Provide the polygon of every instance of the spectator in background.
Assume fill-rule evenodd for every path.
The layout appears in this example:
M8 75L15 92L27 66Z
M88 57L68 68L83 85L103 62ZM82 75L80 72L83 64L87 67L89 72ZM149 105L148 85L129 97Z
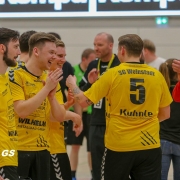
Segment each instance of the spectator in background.
M91 157L89 145L89 123L91 111L92 111L91 106L88 106L90 107L82 109L77 102L74 106L74 112L82 116L83 124L83 130L79 136L77 138L74 131L73 130L73 124L70 120L68 126L67 145L71 145L70 159L71 167L72 179L75 180L76 180L76 172L78 164L78 160L80 147L82 145L84 137L86 137L87 141L88 161L89 166L92 173ZM88 66L90 62L96 59L96 57L95 53L93 49L88 48L83 51L81 57L81 62L73 67L74 69L74 73L77 79L77 85L79 86L80 81L81 81Z
M160 137L161 141L162 157L162 165L161 176L161 180L168 180L168 174L171 162L172 160L173 168L173 179L176 180L180 180L180 103L173 101L170 106L171 111L170 118L160 123ZM171 94L177 82L177 74L172 68L172 64L174 59L169 59L160 65L160 71L164 77L170 90Z
M152 67L157 68L155 69L159 70L159 66L164 62L165 62L165 59L157 56L156 53L156 48L153 42L147 39L144 39L143 42L143 58L145 63Z
M179 82L178 82L175 87L173 91L173 98L175 102L180 102L180 82ZM180 81L180 60L177 60L177 59L173 61L172 66L174 71L177 72L178 80L179 81Z

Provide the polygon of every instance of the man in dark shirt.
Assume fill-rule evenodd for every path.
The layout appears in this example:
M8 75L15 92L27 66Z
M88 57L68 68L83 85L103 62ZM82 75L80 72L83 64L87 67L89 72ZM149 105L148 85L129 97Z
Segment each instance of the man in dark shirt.
M113 53L113 47L114 41L112 35L111 35L107 33L104 32L97 34L94 40L94 49L96 54L97 60L92 61L89 65L85 74L80 83L80 88L84 91L90 88L92 84L96 81L98 77L108 69L116 66L120 63L117 56ZM93 105L91 118L90 123L90 130L89 134L90 142L90 148L92 160L93 180L100 180L101 178L101 165L105 147L104 144L104 137L106 125L105 118L105 97L98 102L98 103Z

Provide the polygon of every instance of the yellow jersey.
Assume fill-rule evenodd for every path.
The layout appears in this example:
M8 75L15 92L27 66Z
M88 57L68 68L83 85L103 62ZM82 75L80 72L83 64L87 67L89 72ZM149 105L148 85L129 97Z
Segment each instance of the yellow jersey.
M50 122L50 133L49 138L50 150L50 154L65 153L66 153L66 150L64 138L64 123L62 122L63 123L57 122Z
M31 150L32 151L38 151L46 149L49 149L49 145L48 141L49 131L50 109L50 105L47 97L38 108L37 110L36 110L30 115L25 118L20 118L15 112L15 117L17 126L18 136L18 150L27 151ZM26 100L32 97L38 93L43 87L43 81L46 81L47 73L43 72L42 76L38 77L34 75L29 72L28 71L25 66L23 66L16 69L9 71L9 73L10 85L13 97L13 101L24 100ZM63 103L62 92L61 94L60 86L58 86L58 89L56 93L56 98L57 98L59 102Z
M15 121L14 110L13 99L11 93L9 85L8 77L5 75L0 75L0 104L1 102L0 109L0 125L1 129L0 136L0 151L1 155L0 162L0 167L7 166L16 166L18 165L17 160L17 139L18 141L17 134Z
M91 88L83 94L90 99L94 104L98 102L101 98L106 97L106 122L105 145L108 149L119 152L140 150L151 149L155 148L160 147L159 132L159 122L157 117L159 108L169 106L172 100L169 90L162 74L157 70L145 64L133 63L123 63L118 66L110 69L106 72L93 84Z

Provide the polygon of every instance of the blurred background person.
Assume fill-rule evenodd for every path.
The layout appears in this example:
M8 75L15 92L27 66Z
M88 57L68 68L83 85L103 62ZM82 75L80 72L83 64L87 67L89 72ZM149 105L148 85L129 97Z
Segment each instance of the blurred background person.
M170 118L160 123L160 137L161 141L162 157L162 163L161 180L168 180L168 174L171 162L172 162L173 168L173 179L175 180L179 180L180 178L180 103L178 102L173 101L170 106L171 111ZM177 80L177 73L173 70L172 65L174 58L172 58L165 61L165 62L160 65L160 71L164 77L171 93L171 95L174 88L178 81Z
M144 39L143 42L143 55L142 57L145 63L152 67L157 68L155 69L159 70L159 66L164 62L165 62L165 59L157 56L156 53L156 49L155 45L152 41L148 39Z
M37 32L33 30L29 30L31 31L27 31L21 34L19 39L21 54L19 58L19 63L22 62L26 63L28 61L29 57L29 46L28 42L30 37Z

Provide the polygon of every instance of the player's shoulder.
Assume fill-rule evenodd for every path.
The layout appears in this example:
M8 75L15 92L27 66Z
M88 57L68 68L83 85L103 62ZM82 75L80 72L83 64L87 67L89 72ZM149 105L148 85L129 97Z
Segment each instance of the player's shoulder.
M150 71L152 71L158 75L162 75L160 71L153 67L148 65L146 65L146 68Z
M119 65L112 67L108 69L106 69L106 71L102 73L102 75L106 73L107 77L111 77L114 76L114 78L116 74L119 70Z
M24 79L26 75L24 73L24 67L22 66L18 66L15 68L13 68L9 70L8 75L10 81L14 81L15 79L16 78L22 76Z
M14 73L20 73L24 70L24 66L21 66L17 65L17 66L10 69L9 70L8 74L9 72L9 74Z

